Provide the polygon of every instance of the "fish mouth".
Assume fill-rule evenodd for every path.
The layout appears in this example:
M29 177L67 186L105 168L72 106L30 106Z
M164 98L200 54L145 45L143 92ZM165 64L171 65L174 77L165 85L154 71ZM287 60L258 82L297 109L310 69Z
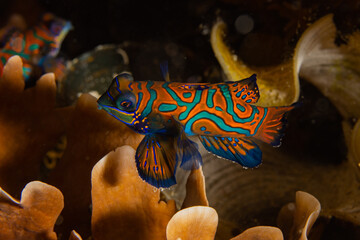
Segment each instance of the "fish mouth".
M133 119L134 114L129 112L123 111L117 108L109 98L107 95L103 95L97 100L98 108L99 109L105 110L108 114L109 114L118 120L128 125L132 126L133 125L134 117Z
M99 109L103 109L103 107L108 106L109 106L113 105L113 101L111 101L110 97L104 94L97 100L98 107Z

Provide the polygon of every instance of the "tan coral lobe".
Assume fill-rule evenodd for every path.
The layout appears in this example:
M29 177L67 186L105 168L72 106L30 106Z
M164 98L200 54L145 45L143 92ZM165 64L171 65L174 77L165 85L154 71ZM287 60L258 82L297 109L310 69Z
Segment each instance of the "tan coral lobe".
M237 236L231 239L232 240L282 240L284 239L281 230L275 227L263 226L256 226L258 227L253 227L246 230L244 232Z
M200 206L194 206L182 210L178 212L172 217L167 226L166 230L166 234L167 240L179 240L177 239L186 240L200 239L205 240L212 240L214 239L218 223L218 217L217 213L214 209L210 207Z
M29 240L34 239L46 239L53 240L57 239L56 234L53 230L56 221L64 206L63 196L59 190L54 187L38 181L28 183L22 192L21 200L17 201L1 189L0 202L0 239L25 239Z
M278 217L278 224L285 234L286 239L295 240L307 240L307 237L312 227L320 213L321 207L320 203L315 197L308 193L300 191L296 192L296 197L295 204L293 203L284 206L281 210Z
M165 229L168 222L175 213L175 202L172 200L166 203L160 200L160 191L142 180L138 175L135 164L135 150L129 146L123 146L108 154L95 165L92 172L92 204L93 208L92 217L92 231L94 239L165 239Z
M37 179L40 174L40 167L42 159L46 152L54 146L61 135L64 134L68 115L71 113L72 107L62 108L55 108L55 101L56 87L54 75L52 73L46 74L41 77L33 88L24 89L25 84L22 74L22 62L19 56L14 56L9 59L4 68L3 74L0 80L0 133L0 186L7 190L12 195L17 196L23 186L30 181Z
M206 196L205 181L204 175L202 169L202 167L199 167L199 169L193 169L188 177L186 185L186 196L182 205L182 209L193 206L209 206L209 203Z

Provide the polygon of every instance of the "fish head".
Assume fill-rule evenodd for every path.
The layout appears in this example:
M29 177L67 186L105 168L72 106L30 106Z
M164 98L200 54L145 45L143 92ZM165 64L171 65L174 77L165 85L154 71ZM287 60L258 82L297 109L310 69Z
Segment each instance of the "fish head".
M137 102L136 95L130 86L133 82L133 78L131 74L126 72L121 73L121 74L114 78L111 84L108 89L97 101L99 109L102 109L120 121L132 127L134 120L135 112L137 108Z

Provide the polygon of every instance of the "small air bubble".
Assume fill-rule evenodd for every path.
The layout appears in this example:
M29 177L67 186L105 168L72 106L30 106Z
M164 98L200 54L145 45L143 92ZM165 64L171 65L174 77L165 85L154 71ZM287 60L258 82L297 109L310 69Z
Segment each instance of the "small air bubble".
M237 32L244 35L252 31L254 27L254 21L252 17L246 14L238 16L236 20L235 21L235 27Z

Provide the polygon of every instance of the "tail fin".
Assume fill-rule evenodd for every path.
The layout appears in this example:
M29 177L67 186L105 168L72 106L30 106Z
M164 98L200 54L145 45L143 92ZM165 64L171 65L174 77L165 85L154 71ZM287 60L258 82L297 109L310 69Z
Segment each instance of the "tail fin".
M293 109L299 105L298 103L295 103L290 106L286 107L266 107L267 111L266 116L258 130L256 135L253 137L260 140L273 146L280 146L281 142L281 138L282 138L284 134L284 130L287 122L286 118L289 111Z

